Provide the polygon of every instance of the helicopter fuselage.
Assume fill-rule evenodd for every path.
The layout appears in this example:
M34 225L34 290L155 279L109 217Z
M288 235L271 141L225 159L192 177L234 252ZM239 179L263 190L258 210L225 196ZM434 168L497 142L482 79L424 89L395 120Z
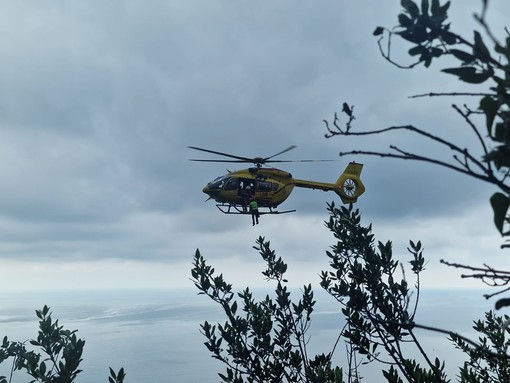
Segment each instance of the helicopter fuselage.
M287 199L291 193L295 185L294 180L289 172L284 171L274 168L251 168L231 172L210 182L203 188L203 192L216 201L216 202L237 205L247 205L252 198L255 199L260 207L266 207L275 208Z
M219 203L224 204L245 206L254 198L260 207L275 208L287 199L295 187L333 191L339 195L344 203L353 203L364 191L364 186L359 178L363 165L351 162L335 183L328 183L304 180L293 178L289 172L274 168L250 168L231 172L210 182L203 188L203 192Z
M360 178L363 164L350 162L335 183L328 183L295 179L289 172L274 168L264 168L263 164L279 162L310 162L315 160L286 161L282 160L276 160L272 158L296 148L292 146L272 156L249 158L192 146L188 147L192 149L216 155L227 157L229 159L191 159L192 161L209 162L254 163L256 167L234 171L230 171L225 175L219 177L210 182L203 188L203 192L218 203L217 207L224 213L230 214L235 213L247 213L247 206L253 198L259 207L268 208L268 212L260 214L279 214L293 211L278 212L273 210L287 199L295 187L333 191L338 195L344 204L351 204L357 201L358 197L364 193L365 188Z

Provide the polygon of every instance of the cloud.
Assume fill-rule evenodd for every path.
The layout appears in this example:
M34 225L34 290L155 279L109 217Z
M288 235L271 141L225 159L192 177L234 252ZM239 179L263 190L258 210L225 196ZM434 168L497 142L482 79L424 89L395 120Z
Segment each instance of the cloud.
M357 3L328 1L320 5L290 2L244 2L216 3L191 0L111 3L96 1L73 4L58 1L50 6L26 3L3 4L0 16L0 186L0 259L16 263L12 270L30 269L29 263L44 265L44 274L61 261L73 269L88 262L106 275L119 267L129 276L148 261L146 274L186 263L198 247L215 260L243 275L258 256L250 253L255 236L263 234L304 269L330 244L323 223L327 203L337 199L333 193L296 189L282 208L298 210L294 215L264 216L256 232L246 217L223 216L200 190L210 180L238 167L188 162L197 155L186 148L192 145L249 157L272 155L292 144L299 147L281 159L336 159L337 163L289 164L283 168L299 178L333 183L350 159L365 163L362 178L367 188L358 205L368 218L390 228L397 222L405 228L416 215L434 224L446 225L448 217L461 217L474 206L487 206L493 188L429 165L364 157L337 158L337 153L362 147L386 151L391 144L428 155L449 158L449 154L406 133L366 139L340 138L325 139L324 119L331 119L344 101L355 105L356 129L375 129L408 123L463 142L466 147L476 145L471 131L449 106L450 102L439 98L408 99L410 95L432 91L455 90L459 85L454 78L437 72L443 66L402 72L381 58L372 31L378 25L393 25L400 10L399 3L362 5ZM466 18L479 5L477 1L451 5L454 22L471 34ZM491 5L498 26L503 25L506 3Z

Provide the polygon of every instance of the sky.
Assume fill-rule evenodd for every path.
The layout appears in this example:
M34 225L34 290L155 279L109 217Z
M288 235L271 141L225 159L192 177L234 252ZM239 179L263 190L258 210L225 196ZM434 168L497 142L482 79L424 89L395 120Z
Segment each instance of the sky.
M156 0L152 1L38 1L0 2L0 222L0 289L191 288L190 267L197 248L236 288L266 283L260 273L265 268L253 246L257 237L264 236L289 265L289 284L317 283L328 262L324 252L335 242L325 226L327 202L340 202L335 194L297 188L283 206L297 213L262 217L260 226L252 227L250 217L222 215L201 191L206 182L237 168L236 164L190 162L190 158L216 158L187 148L197 146L247 157L270 156L293 144L298 147L279 159L334 159L338 162L284 164L296 178L334 182L349 160L365 163L362 178L367 190L358 202L364 224L372 224L377 240L393 242L395 253L406 263L408 240L422 240L428 262L422 286L459 288L481 286L459 277L459 272L439 264L440 259L477 265L485 264L508 269L510 262L500 247L502 240L493 226L489 198L496 190L491 186L431 165L370 157L338 157L338 152L359 149L388 150L390 144L441 158L449 154L408 134L364 138L346 137L325 138L324 119L331 120L344 101L355 106L355 129L368 130L409 123L478 150L472 132L451 107L452 102L477 104L473 99L408 98L416 94L464 89L452 76L440 72L449 62L436 62L428 69L401 70L382 59L372 32L378 25L394 27L400 8L400 1L244 1ZM453 29L471 37L481 0L453 1L450 11ZM488 17L496 35L503 36L510 5L506 0L492 1ZM409 63L406 44L394 44L396 56Z

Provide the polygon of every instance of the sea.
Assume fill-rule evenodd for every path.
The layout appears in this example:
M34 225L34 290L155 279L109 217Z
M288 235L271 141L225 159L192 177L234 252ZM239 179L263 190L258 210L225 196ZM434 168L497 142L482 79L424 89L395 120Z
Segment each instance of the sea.
M123 366L126 373L125 383L143 382L154 383L206 383L221 382L217 372L224 372L224 366L210 355L204 344L205 338L200 331L200 324L208 320L211 324L224 323L225 319L220 308L204 295L198 295L196 290L89 290L85 291L30 291L0 292L0 338L7 336L10 341L24 341L37 338L38 320L34 312L46 305L50 307L53 319L59 319L59 324L70 330L77 330L77 336L86 341L81 366L82 371L76 379L75 383L89 383L108 382L109 367L117 371ZM482 296L485 291L471 290L431 290L421 292L420 303L416 319L417 323L455 331L477 340L477 335L472 331L473 320L483 318L484 312L492 309L494 302L485 300ZM309 333L309 355L330 351L335 343L342 325L339 305L318 287L315 291L316 304ZM434 356L438 355L440 359L446 359L451 378L455 378L456 368L462 361L462 356L442 334L431 331L419 330L418 334L424 348ZM380 365L368 364L360 367L366 381L382 381ZM341 345L336 348L334 360L337 365L346 365L345 346ZM29 377L23 371L15 371L11 383L30 381ZM12 361L0 363L0 375L10 377ZM261 298L270 291L257 291ZM299 297L299 290L295 290L292 296Z

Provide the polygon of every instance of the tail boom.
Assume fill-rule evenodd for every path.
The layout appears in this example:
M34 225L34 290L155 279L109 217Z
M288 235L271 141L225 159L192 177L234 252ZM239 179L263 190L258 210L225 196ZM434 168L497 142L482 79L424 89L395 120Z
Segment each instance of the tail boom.
M351 161L335 183L326 183L311 181L297 179L293 179L293 183L296 187L300 187L313 189L317 189L325 191L333 191L338 195L339 195L343 203L347 204L356 202L358 197L365 192L365 187L361 181L360 176L363 166L363 164L352 162Z

